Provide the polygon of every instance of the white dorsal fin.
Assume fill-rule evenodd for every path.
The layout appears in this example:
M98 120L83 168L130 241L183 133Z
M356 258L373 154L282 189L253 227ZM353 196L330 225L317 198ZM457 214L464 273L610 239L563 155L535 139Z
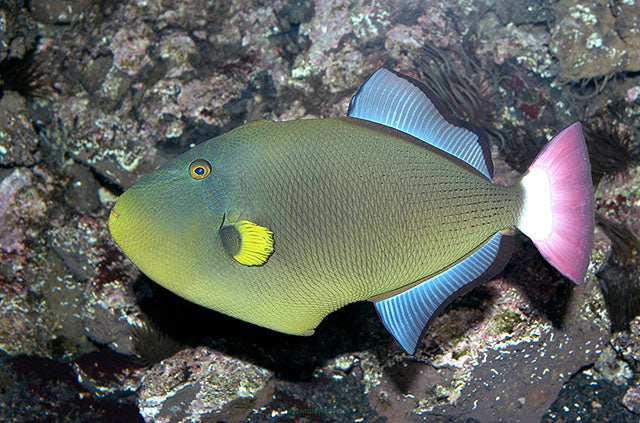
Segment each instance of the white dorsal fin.
M381 67L366 81L352 99L349 107L348 116L368 120L397 129L413 136L467 163L488 178L492 180L493 168L489 146L481 131L451 116L439 102L434 94L421 83L408 77Z

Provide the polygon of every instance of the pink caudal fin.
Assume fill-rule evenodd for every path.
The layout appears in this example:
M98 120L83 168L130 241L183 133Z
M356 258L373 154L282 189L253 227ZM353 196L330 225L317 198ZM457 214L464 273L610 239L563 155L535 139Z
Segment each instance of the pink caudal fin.
M589 158L580 123L576 122L562 131L551 140L538 155L520 181L523 188L525 200L518 225L519 229L532 240L545 259L561 273L576 283L582 283L585 277L593 244L594 220L594 209L593 188Z

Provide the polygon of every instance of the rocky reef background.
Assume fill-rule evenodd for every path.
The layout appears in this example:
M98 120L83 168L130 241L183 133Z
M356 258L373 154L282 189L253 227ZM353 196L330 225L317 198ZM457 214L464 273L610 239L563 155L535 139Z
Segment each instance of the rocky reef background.
M538 422L593 421L637 422L640 418L640 285L638 263L640 220L640 119L640 4L634 1L576 0L505 1L331 0L219 1L193 0L0 0L0 420L18 422L243 422ZM552 135L577 119L583 122L592 158L597 202L596 241L586 283L575 287L544 262L529 241L521 236L512 261L500 276L452 303L430 328L414 357L406 355L385 331L370 304L355 304L330 315L309 339L278 334L187 303L148 280L120 253L107 232L106 217L117 196L139 178L186 148L251 120L342 116L359 85L382 64L425 81L439 93L456 114L485 129L493 142L497 182L511 183Z

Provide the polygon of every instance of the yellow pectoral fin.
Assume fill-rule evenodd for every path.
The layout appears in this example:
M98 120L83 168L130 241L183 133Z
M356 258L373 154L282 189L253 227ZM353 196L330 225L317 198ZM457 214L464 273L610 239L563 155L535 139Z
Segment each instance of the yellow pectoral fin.
M223 246L232 257L239 263L248 266L259 266L265 264L273 252L274 248L273 232L266 228L246 220L242 220L231 225L220 228L220 234Z

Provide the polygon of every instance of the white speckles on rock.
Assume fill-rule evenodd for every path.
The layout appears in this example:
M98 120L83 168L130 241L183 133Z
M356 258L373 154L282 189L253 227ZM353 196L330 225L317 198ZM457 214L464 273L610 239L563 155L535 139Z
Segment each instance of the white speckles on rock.
M332 92L337 93L348 87L356 86L364 73L368 73L371 69L362 70L365 59L357 48L363 44L384 36L390 24L388 12L383 8L368 0L361 0L349 3L341 0L319 2L316 6L314 17L307 23L300 24L300 33L310 39L311 45L308 51L301 54L297 57L289 77L284 78L282 82L288 85L308 84L300 79L313 75L321 76L323 84L329 87ZM343 42L350 37L355 38L349 42ZM381 62L371 68L379 67Z
M184 350L154 366L150 371L144 382L139 394L138 405L145 422L170 423L217 421L234 422L244 422L252 409L262 407L271 400L274 390L273 374L269 371L204 347Z
M556 18L551 32L552 36L549 46L560 65L560 79L565 80L576 80L595 77L625 71L640 71L640 57L636 54L640 39L640 9L633 1L619 3L614 7L609 7L609 2L602 0L591 2L571 0L560 0L554 7Z
M428 357L428 362L400 362L385 369L379 385L372 389L373 394L384 392L385 402L375 405L379 412L392 420L394 416L385 410L395 408L407 409L413 403L413 414L463 415L481 422L539 421L563 385L580 368L595 361L608 335L608 326L600 323L599 318L583 315L587 303L592 308L602 308L602 298L593 294L597 287L594 278L589 278L584 284L576 287L564 314L566 318L561 329L533 311L519 289L509 288L498 278L487 285L501 294L481 316L477 316L472 328L462 335L453 328L466 327L470 324L455 323L458 315L463 316L461 308L449 310L446 315L435 320L423 342L431 347L440 346L440 351Z
M618 385L626 385L629 379L633 378L633 373L628 364L617 356L616 352L611 347L607 345L596 361L594 366L596 379L604 379L613 382Z
M593 33L587 38L586 43L586 45L588 49L590 49L597 48L602 46L602 38L597 33Z
M373 387L378 386L381 382L382 377L381 364L374 354L367 352L362 352L355 354L347 354L339 356L334 359L322 368L317 370L315 377L323 374L338 380L343 378L347 372L351 371L351 369L357 366L362 370L362 380L365 386L365 394L369 393Z

